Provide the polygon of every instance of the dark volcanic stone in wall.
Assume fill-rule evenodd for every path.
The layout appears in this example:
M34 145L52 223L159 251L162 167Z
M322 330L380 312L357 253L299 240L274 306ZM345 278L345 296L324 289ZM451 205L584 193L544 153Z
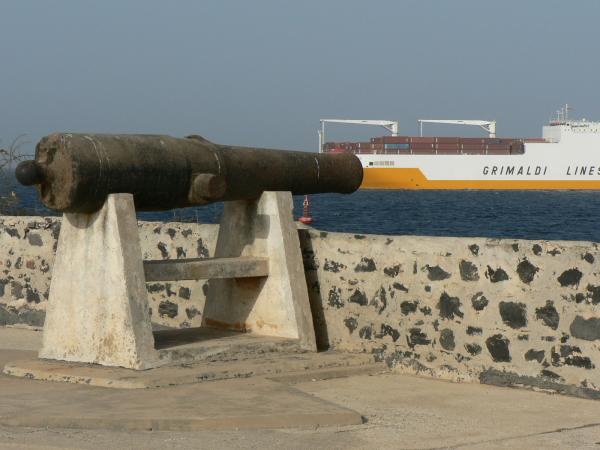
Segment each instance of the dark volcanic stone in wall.
M557 366L566 365L588 369L593 369L594 366L589 357L582 356L580 347L575 346L565 345L561 345L558 354L553 347L551 357L552 361L552 365Z
M541 255L542 251L542 247L538 244L534 244L532 247L532 252L537 256Z
M41 236L37 233L28 233L27 236L28 241L30 245L35 246L42 246L43 242Z
M432 267L426 264L425 268L427 271L427 275L429 280L434 281L440 281L448 278L452 275L441 268L439 265L437 265Z
M482 350L482 348L479 344L475 343L467 343L466 345L465 343L465 348L470 355L475 356L480 354Z
M468 247L470 251L474 256L478 256L479 252L479 246L476 244L472 244L468 246Z
M161 242L160 241L157 245L157 247L159 250L163 259L167 259L169 256L169 254L165 243Z
M26 291L26 301L30 303L40 303L40 296L38 291L32 288L27 288Z
M510 362L511 358L509 348L510 343L508 339L500 334L497 334L490 337L486 340L486 346L494 362Z
M500 302L499 307L500 314L504 323L514 329L518 329L527 325L526 305L522 303L512 302Z
M208 258L209 256L209 251L207 247L201 238L197 238L197 244L196 248L197 252L197 256L201 258Z
M479 280L478 269L476 265L469 261L461 260L459 264L459 268L461 279L464 281L475 281Z
M334 261L330 260L326 258L323 266L323 270L326 271L336 273L340 272L340 270L345 269L347 268L344 264Z
M372 272L377 270L376 267L374 260L370 258L364 257L362 257L360 262L356 265L355 270L354 268L355 272Z
M595 260L594 256L591 253L587 252L583 255L582 254L582 259L591 264L593 264Z
M400 308L403 315L407 315L411 313L413 313L417 310L418 302L419 301L404 301L400 304Z
M194 307L190 307L185 310L187 316L190 320L200 314L198 310Z
M453 351L455 348L455 339L453 331L451 329L445 328L440 331L440 336L439 341L442 348L448 351Z
M526 259L522 260L517 266L517 272L520 279L523 283L529 284L534 279L535 275L540 269L531 263Z
M395 277L399 274L401 269L401 265L400 264L389 267L385 267L383 270L384 274L390 277Z
M572 268L564 271L557 279L557 280L563 288L567 286L577 287L582 277L582 272L576 268Z
M408 292L409 290L403 284L396 282L394 282L392 286L393 286L393 288L404 292Z
M497 268L495 271L491 266L487 266L487 270L486 274L490 281L494 283L509 280L508 274L501 268Z
M161 292L165 290L165 285L162 283L153 283L149 284L146 284L148 293L156 293Z
M570 326L570 332L573 337L590 341L599 340L600 338L600 318L596 317L589 318L587 319L581 316L576 316Z
M354 330L358 327L358 323L357 319L353 317L351 317L344 319L344 321L345 326L349 329L349 334L352 334Z
M536 309L536 317L538 320L542 320L544 324L554 330L558 328L560 318L558 312L554 306L553 302L551 300L547 300L545 306Z
M545 351L543 350L538 350L530 349L525 353L524 357L526 361L532 361L534 360L540 363L543 361L545 355Z
M368 305L368 301L367 297L364 292L361 291L357 289L353 293L348 300L351 303L356 303L362 306L364 306Z
M424 315L426 316L430 316L432 315L432 311L430 307L428 306L424 306L420 308L419 307L420 312Z
M443 292L440 297L437 306L440 312L440 316L444 319L452 319L456 316L463 319L464 314L460 309L461 303L459 297L452 297L445 292Z
M379 314L380 314L386 309L387 305L387 295L385 290L382 285L372 299L370 303L370 305L375 307L376 308L377 308Z
M181 286L183 287L180 287L178 293L179 297L185 300L189 300L191 297L191 292L190 288Z
M480 311L486 308L489 302L487 298L483 295L483 292L478 292L471 298L471 302L473 307L476 311Z
M519 247L518 243L513 243L511 246L514 252L518 252L519 251Z
M329 292L328 297L328 303L331 307L338 308L342 308L345 304L341 299L341 289L338 288L334 286Z
M482 328L478 327L468 326L466 332L467 334L472 336L475 335L481 335L482 333Z
M373 338L374 332L373 326L371 325L370 325L362 327L359 331L359 336L360 338L369 340Z
M393 342L395 342L399 339L400 335L399 331L396 329L387 324L382 324L381 327L380 337L389 336L392 338Z
M431 343L426 334L422 332L420 328L410 328L409 331L409 336L407 336L407 342L410 347L413 348L417 345L427 345Z
M589 293L588 297L591 299L591 303L595 305L599 303L600 303L600 286L596 286L589 284L588 284L586 288L586 289ZM578 304L581 301L577 301ZM580 300L583 301L583 299ZM577 294L576 297L577 299Z
M0 326L11 325L19 322L18 316L16 312L0 304Z
M178 306L177 304L167 300L168 301L164 301L160 302L159 306L158 311L161 316L166 316L170 318L173 318L177 316L178 312Z

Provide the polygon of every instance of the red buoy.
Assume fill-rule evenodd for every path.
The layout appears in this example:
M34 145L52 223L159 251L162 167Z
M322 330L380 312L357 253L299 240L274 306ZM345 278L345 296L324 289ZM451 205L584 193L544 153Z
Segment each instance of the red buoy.
M313 221L313 219L310 214L310 204L309 200L308 195L304 195L303 208L303 214L299 219L300 222L307 225L311 224Z

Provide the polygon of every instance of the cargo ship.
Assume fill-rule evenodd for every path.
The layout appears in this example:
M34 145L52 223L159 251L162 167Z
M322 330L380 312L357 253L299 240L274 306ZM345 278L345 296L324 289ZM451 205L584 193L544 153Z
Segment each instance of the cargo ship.
M567 106L561 110L556 118L543 127L541 138L499 138L495 136L495 122L454 120L423 120L419 123L427 122L477 125L488 124L489 137L454 137L402 136L397 134L397 123L390 121L346 120L325 119L321 121L324 138L324 122L361 123L371 125L382 125L392 131L392 135L375 137L368 142L320 142L320 150L324 152L350 152L356 154L363 164L364 172L363 189L456 189L525 190L529 189L544 190L560 189L595 190L600 188L600 123L586 120L569 120Z

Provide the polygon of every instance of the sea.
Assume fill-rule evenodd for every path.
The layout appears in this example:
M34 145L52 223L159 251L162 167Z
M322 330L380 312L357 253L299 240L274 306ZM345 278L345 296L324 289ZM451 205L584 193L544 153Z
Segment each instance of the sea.
M486 191L464 190L457 191L415 190L363 190L349 195L333 194L321 194L309 196L313 227L319 230L361 234L449 236L511 238L539 240L579 240L600 242L600 191ZM139 212L140 220L159 221L174 221L204 223L218 223L222 212L222 204L217 203L204 206L157 212ZM12 184L11 188L16 192L17 201L11 209L19 214L48 215L56 214L42 207L34 189ZM302 213L303 196L294 196L294 215L297 219Z

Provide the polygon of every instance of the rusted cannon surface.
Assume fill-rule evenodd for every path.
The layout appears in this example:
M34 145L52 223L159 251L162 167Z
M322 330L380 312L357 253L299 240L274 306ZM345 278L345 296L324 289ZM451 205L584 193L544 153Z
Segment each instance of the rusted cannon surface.
M217 145L198 136L179 138L161 135L127 135L58 133L44 137L36 147L35 160L21 162L16 169L16 177L23 185L37 185L42 203L47 207L57 211L90 213L100 209L109 193L132 193L137 210L161 210L206 204L212 202L258 198L263 191L290 191L294 194L337 193L351 193L358 189L362 181L362 166L357 157L351 154L327 154Z

